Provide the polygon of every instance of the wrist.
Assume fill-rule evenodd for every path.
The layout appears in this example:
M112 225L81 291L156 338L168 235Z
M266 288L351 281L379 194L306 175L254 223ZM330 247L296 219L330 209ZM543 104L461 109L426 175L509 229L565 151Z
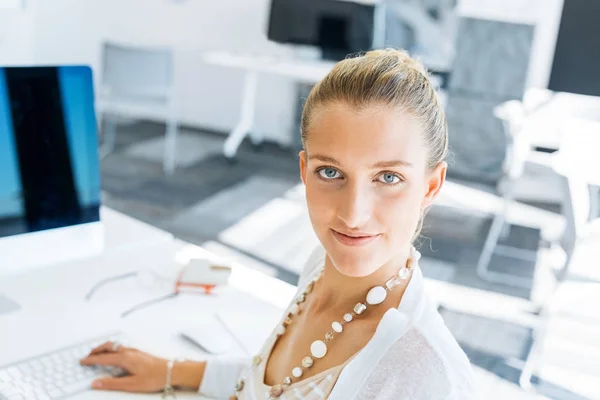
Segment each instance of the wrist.
M171 384L176 387L187 389L198 390L201 384L205 369L206 363L205 361L198 362L194 361L184 361L180 362L175 362L172 369L171 376Z

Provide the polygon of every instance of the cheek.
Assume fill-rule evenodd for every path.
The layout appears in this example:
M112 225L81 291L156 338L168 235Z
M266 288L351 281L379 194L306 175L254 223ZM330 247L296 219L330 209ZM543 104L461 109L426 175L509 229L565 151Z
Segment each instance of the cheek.
M379 203L375 208L375 218L387 234L388 240L398 245L404 244L411 240L417 226L420 217L422 197L419 193L418 189L408 187L403 190L388 196L383 196L379 198Z
M323 189L318 182L311 182L311 178L309 176L306 186L306 200L311 221L316 230L320 224L321 225L328 223L333 216L335 208L332 205L333 201L332 194L328 191Z

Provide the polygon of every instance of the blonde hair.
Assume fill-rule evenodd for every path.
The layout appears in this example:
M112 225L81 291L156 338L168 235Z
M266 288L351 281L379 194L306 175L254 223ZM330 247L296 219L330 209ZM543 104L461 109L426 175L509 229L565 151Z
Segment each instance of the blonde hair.
M336 64L332 70L326 77L313 87L306 101L301 118L301 134L303 149L308 150L306 145L312 115L318 108L338 102L344 102L360 110L369 106L386 106L409 113L419 121L423 129L423 139L428 149L427 167L433 169L446 159L448 152L448 130L444 111L438 96L426 70L421 63L410 57L406 51L392 49L370 51L363 55L348 58ZM422 230L426 210L422 211L413 240L418 237Z
M434 168L446 158L448 150L448 136L446 120L442 105L425 68L417 61L409 56L405 51L392 49L370 51L361 56L351 57L337 63L329 74L313 87L305 103L301 120L301 132L302 144L305 151L312 114L318 107L343 102L360 109L370 106L387 106L407 112L420 121L424 132L424 140L428 149L428 168Z

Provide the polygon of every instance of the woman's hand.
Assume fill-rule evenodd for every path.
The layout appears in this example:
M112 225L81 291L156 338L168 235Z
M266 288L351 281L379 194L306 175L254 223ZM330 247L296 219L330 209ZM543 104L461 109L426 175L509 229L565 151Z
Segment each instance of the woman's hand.
M109 377L96 380L91 384L94 389L149 393L161 391L164 387L166 382L167 368L168 361L133 348L118 346L115 352L113 342L107 342L91 351L89 355L79 362L83 365L90 365L113 366L118 367L126 371L128 375L121 377ZM175 364L172 371L172 385L197 390L200 385L206 362L184 362Z

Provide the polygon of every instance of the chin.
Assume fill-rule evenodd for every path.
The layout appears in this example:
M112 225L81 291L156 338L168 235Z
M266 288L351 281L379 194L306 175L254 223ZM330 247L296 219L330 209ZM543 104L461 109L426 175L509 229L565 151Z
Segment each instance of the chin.
M360 251L356 249L341 249L334 244L330 249L326 249L327 253L336 269L342 274L349 277L364 277L369 275L376 271L381 264L377 260L378 257L374 257L375 252L371 251L367 252Z

